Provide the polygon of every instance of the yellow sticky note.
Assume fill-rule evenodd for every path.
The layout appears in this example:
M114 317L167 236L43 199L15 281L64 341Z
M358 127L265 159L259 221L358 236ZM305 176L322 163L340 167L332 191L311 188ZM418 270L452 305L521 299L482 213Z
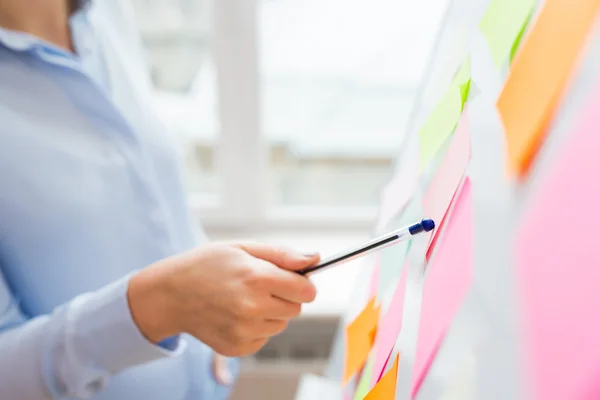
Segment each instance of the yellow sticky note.
M419 131L420 161L420 171L422 172L437 153L445 141L452 133L455 128L460 117L463 105L462 94L460 87L452 83L429 117Z
M391 369L389 369L363 400L394 400L396 393L396 387L398 371L399 354L397 354L395 358L394 363Z
M479 25L480 30L484 36L491 52L494 63L497 68L502 65L515 47L515 45L520 38L531 15L535 4L535 0L492 0L483 17Z
M376 303L375 297L369 301L369 302L363 310L346 328L346 346L344 376L344 385L363 367L369 355L369 353L373 345L376 333L380 307Z
M578 59L581 49L596 18L600 7L600 0L546 0L536 22L515 58L508 78L497 102L497 107L505 129L510 170L519 177L524 177L545 136L546 129L551 120L565 85Z

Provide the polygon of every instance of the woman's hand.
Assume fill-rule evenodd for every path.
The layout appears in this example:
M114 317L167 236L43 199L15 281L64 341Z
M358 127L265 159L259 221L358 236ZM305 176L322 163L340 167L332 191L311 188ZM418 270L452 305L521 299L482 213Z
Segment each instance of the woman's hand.
M210 243L188 252L157 262L131 278L128 292L129 302L133 318L144 335L150 340L157 343L166 338L182 333L191 334L220 354L235 357L253 354L263 347L269 338L280 333L287 327L289 320L299 315L303 303L313 302L317 291L309 279L294 272L313 265L319 261L318 254L308 256L285 249L261 244L245 243Z

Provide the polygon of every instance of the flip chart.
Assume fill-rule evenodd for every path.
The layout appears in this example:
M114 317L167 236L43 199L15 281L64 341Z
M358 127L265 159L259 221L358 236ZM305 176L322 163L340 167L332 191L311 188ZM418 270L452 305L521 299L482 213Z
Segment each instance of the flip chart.
M471 154L470 143L470 133L468 117L468 112L466 108L461 117L457 130L439 167L423 199L423 209L426 217L431 218L436 222L436 228L432 231L427 233L429 241L427 254L427 258L429 259L433 245L442 227L446 213L454 197L456 191L464 175L469 162Z
M411 397L415 397L423 381L445 335L466 294L471 281L473 245L473 213L472 190L470 179L466 178L458 197L453 212L449 216L447 229L441 238L440 247L428 270L423 288L421 313L411 392Z
M394 363L391 369L387 371L381 379L373 388L363 400L394 400L396 392L396 386L398 371L398 366L400 354L395 357Z
M505 62L510 54L512 60L512 55L518 44L524 32L535 5L535 0L492 0L479 24L479 28L485 38L490 50L494 64L498 68Z
M378 329L375 341L375 354L372 377L372 385L379 381L393 349L402 326L403 311L407 277L409 267L408 262L406 262L399 282L396 288L389 306L381 320Z
M600 87L597 87L585 112L561 148L555 162L542 178L538 191L533 194L516 239L515 266L522 307L522 321L525 338L522 346L526 352L532 400L586 399L600 399L600 382L598 378L600 363L600 347L597 342L600 337L600 249L597 232L600 225L600 180L589 173L600 170L600 136L597 131L600 124ZM559 232L573 232L564 236Z
M354 395L353 400L362 400L368 393L372 387L371 382L372 371L374 363L374 357L370 356L367 361L363 369L361 378L358 384Z
M510 172L520 178L526 174L544 137L565 85L575 65L582 47L590 29L597 16L600 0L580 0L576 1L556 0L546 0L536 22L515 58L508 78L497 102L497 107L505 128Z
M379 307L376 303L376 298L372 298L361 312L346 328L346 344L345 361L344 376L343 380L345 384L363 367L368 357L375 338L379 316Z

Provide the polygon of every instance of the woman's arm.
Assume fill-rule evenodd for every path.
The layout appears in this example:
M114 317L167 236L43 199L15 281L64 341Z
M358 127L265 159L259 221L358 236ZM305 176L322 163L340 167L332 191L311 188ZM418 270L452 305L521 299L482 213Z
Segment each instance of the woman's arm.
M0 269L0 399L61 399L66 397L87 398L103 388L112 375L127 367L178 354L185 346L181 342L173 352L152 344L144 338L132 319L127 300L128 277L124 278L95 292L84 294L59 307L50 315L44 315L29 319L20 311L17 301L10 291Z

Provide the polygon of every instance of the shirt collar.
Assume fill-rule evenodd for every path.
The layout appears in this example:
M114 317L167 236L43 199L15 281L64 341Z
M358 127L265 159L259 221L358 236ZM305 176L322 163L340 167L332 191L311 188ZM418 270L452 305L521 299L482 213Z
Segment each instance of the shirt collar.
M0 46L4 46L12 50L26 52L24 51L29 51L41 46L46 47L55 47L32 35L25 33L11 30L0 27ZM94 0L77 0L77 9L70 18L71 21L89 9L93 1Z

